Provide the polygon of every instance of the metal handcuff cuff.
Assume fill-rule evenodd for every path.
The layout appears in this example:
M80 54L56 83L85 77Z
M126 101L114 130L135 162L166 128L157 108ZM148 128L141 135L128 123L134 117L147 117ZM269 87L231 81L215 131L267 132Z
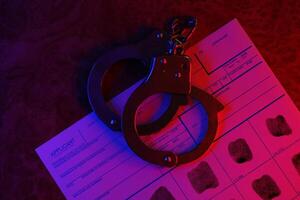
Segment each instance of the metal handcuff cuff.
M183 46L193 31L196 26L196 19L192 17L177 17L172 19L167 23L164 31L155 32L149 37L137 44L117 48L101 56L94 65L89 75L88 84L88 95L91 106L98 117L109 127L113 130L123 132L127 143L131 149L142 159L155 164L170 167L190 162L198 158L206 152L213 141L216 135L218 124L217 113L223 109L223 105L211 95L191 84L191 73L190 58L184 54ZM162 151L153 149L144 144L139 136L151 134L166 126L175 114L180 106L187 105L190 97L200 102L206 110L208 121L208 128L204 138L198 146L186 153L179 154L169 151ZM136 88L127 101L121 118L106 105L108 100L103 93L103 88L108 88L110 85L105 85L103 81L106 76L112 77L108 70L114 63L126 59L134 59L139 60L147 66L149 66L149 72L143 83ZM141 125L137 125L136 120L136 113L141 103L149 97L159 93L167 93L171 94L171 99L167 109L159 118L149 124Z

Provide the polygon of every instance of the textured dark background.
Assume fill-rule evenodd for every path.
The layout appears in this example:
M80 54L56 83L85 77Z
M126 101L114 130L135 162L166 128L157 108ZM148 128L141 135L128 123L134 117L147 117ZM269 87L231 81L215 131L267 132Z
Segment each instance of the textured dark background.
M102 51L116 44L131 41L148 32L149 28L159 28L167 18L176 15L192 15L197 17L200 25L192 39L192 43L202 38L233 18L238 18L276 75L299 108L300 102L300 1L296 0L264 0L256 1L224 0L194 1L158 0L154 1L146 0L131 1L119 0L112 1L106 0L75 1L71 0L45 0L41 1L13 0L0 0L0 174L0 199L63 199L64 197L36 155L34 149L88 113L89 109L82 91L84 79L90 65Z

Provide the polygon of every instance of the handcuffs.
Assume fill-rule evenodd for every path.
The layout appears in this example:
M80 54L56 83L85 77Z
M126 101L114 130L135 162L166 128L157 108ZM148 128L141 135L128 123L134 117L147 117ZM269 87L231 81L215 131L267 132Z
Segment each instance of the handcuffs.
M155 32L144 40L136 44L120 47L108 52L100 57L96 62L92 68L89 75L87 87L89 101L92 108L98 117L110 128L115 131L123 131L126 141L131 150L144 160L159 165L170 167L190 162L198 158L206 152L213 141L217 132L218 122L217 113L223 109L223 105L211 95L191 84L191 73L190 58L184 54L184 44L192 33L196 26L196 19L192 17L183 16L185 17L176 17L168 21L163 31ZM162 151L153 149L144 144L139 135L149 135L165 127L175 114L180 106L187 105L190 97L201 102L206 111L208 120L208 129L204 138L198 146L186 153L179 154L169 151ZM108 76L111 82L114 76L110 70L111 66L120 61L133 60L140 62L140 67L148 67L148 73L145 79L134 91L130 96L126 103L122 116L118 116L113 110L106 105L109 100L105 91L110 89L109 81L105 81ZM159 93L169 93L171 96L170 102L165 112L157 119L149 124L137 125L136 120L136 113L141 103L149 97ZM124 90L131 85L123 85Z

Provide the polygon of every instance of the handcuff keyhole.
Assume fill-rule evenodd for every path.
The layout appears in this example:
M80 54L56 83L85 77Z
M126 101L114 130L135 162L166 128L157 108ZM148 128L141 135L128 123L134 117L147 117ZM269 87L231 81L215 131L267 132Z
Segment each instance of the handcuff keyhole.
M167 163L171 163L172 161L172 160L171 156L167 155L165 156L164 156L163 160Z
M167 59L165 58L161 58L160 62L162 63L160 64L167 64Z
M180 72L176 72L178 73L175 73L175 78L178 78L176 79L181 78L182 74Z
M110 125L114 126L115 124L116 126L117 121L118 120L112 119L110 121Z

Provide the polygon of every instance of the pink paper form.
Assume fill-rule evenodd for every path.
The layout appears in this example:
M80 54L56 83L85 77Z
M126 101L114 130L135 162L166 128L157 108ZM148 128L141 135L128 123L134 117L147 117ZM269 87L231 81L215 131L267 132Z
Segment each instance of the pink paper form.
M299 112L237 20L230 22L198 43L186 52L192 59L192 81L194 85L214 95L226 108L219 114L219 122L218 137L206 155L191 163L173 168L164 168L147 163L135 155L127 146L121 133L110 131L92 112L53 138L36 149L39 156L67 199L192 199L278 199L286 200L299 198L300 192L300 119ZM146 143L154 148L172 150L176 152L183 152L195 146L203 137L207 128L204 108L197 101L193 104L180 110L168 126L159 133L143 138ZM115 106L117 111L121 112L129 94L138 86L139 82L110 102ZM158 95L152 97L143 104L142 108L154 107L162 100L162 96ZM139 116L147 116L145 109L140 109Z

